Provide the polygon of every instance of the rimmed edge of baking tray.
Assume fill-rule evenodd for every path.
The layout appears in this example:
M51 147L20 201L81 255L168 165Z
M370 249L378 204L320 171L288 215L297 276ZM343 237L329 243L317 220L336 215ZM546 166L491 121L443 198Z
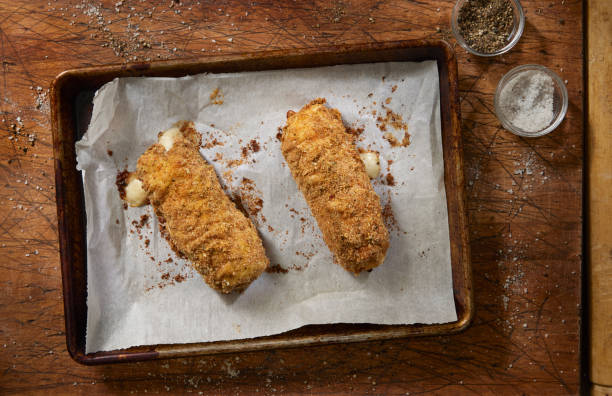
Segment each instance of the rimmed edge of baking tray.
M76 362L87 365L178 357L338 343L368 341L415 336L448 334L458 332L466 328L472 320L474 310L464 181L457 65L455 54L449 44L441 40L408 40L390 42L346 45L213 56L198 59L165 61L123 65L109 65L68 70L58 75L51 85L51 120L52 124L60 253L62 273L67 349ZM78 130L86 129L85 120L79 118L75 112L80 93L95 90L116 77L143 76L176 77L207 72L234 72L396 61L417 61L436 60L439 74L443 149L453 276L453 288L458 320L450 323L399 325L350 324L311 325L277 335L248 339L200 343L140 346L121 350L85 354L86 308L86 257L84 207L81 175L77 170L74 146Z

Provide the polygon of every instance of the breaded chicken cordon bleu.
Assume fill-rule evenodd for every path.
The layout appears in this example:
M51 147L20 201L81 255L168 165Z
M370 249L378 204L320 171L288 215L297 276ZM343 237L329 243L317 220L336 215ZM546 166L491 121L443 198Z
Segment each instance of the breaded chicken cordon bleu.
M288 111L287 116L287 124L283 129L281 137L281 149L294 179L304 196L329 248L334 256L334 261L350 272L355 274L372 269L383 263L389 243L388 232L383 222L380 200L371 184L363 162L355 145L354 138L346 129L339 112L326 106L324 99L316 99L305 106L298 112Z
M158 141L147 149L138 159L137 170L128 177L124 198L132 206L140 206L150 202L172 248L190 261L209 286L223 294L246 289L269 265L261 240L252 222L235 205L223 191L213 167L199 153L201 135L195 130L192 122L180 121L158 135Z

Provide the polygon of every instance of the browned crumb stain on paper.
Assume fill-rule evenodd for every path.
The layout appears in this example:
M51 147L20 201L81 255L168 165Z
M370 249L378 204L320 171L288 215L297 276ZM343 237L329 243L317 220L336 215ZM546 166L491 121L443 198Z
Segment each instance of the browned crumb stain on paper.
M236 167L243 164L245 161L245 160L241 158L242 159L236 159L227 161L226 165L229 167Z
M193 269L188 262L176 262L170 257L165 260L158 260L149 249L151 241L151 230L149 221L152 217L147 214L142 214L140 218L131 222L131 226L130 233L137 236L139 240L143 241L141 248L151 261L157 264L149 279L152 284L144 289L147 292L157 288L162 289L167 286L174 285L193 277ZM161 235L165 238L172 249L179 257L185 258L173 244L169 236L165 226L165 219L157 212L158 223ZM157 277L155 271L159 274Z
M250 158L250 154L259 152L261 149L261 145L256 139L252 139L245 145L241 147L241 154L240 158L236 159L227 160L225 163L227 167L233 168L249 162L256 163L256 159ZM223 158L220 156L214 160L220 160ZM242 144L242 139L238 142Z
M263 206L263 201L261 197L261 193L256 187L254 181L248 178L243 178L241 182L240 187L242 203L246 205L246 209L248 210L248 214L252 217L257 217L260 213Z
M301 256L309 260L314 256L314 253L308 253L300 251L296 251L296 255ZM298 267L294 265L292 268L293 269L297 270L301 270L306 267L308 267L308 264L307 264L303 267Z
M402 147L406 147L410 145L411 141L411 139L410 141L411 135L407 132L406 132L402 140L401 145Z
M395 219L394 215L390 201L383 206L382 214L383 216L383 220L385 224L390 231L399 231L399 224L398 224L396 219Z
M260 146L258 142L254 139L252 139L249 144L250 149L254 152L256 152L260 151Z
M390 173L388 173L385 178L386 184L390 186L394 186L395 185L395 181L393 175Z
M231 194L229 197L235 205L238 210L242 212L245 216L249 217L249 214L242 201L241 195L237 194Z
M288 273L289 270L284 268L277 264L273 264L275 265L269 265L266 269L265 271L268 273Z
M233 172L230 170L228 170L223 173L223 180L224 180L229 184L231 184L232 183L234 178L233 177Z
M156 260L151 256L152 261L157 262L155 267L158 273L160 274L158 279L150 286L145 289L146 293L154 289L162 289L168 286L173 286L192 278L194 273L192 267L187 263L180 263L174 262L170 257L166 260Z
M389 125L397 130L402 130L407 131L409 126L404 122L401 115L394 112L390 109L384 106L383 105L384 115L379 113L376 120L379 127L384 126L386 131L386 126Z
M383 132L383 138L388 141L392 147L406 147L410 145L410 140L411 136L408 132L408 126L400 114L397 114L387 107L383 105L384 113L373 110L372 115L376 117L376 124L380 131ZM391 128L400 131L404 131L404 135L401 141L392 133L387 130ZM390 97L385 100L386 105L390 103L391 99Z
M397 139L393 134L389 132L385 132L383 135L383 138L389 142L389 143L392 147L396 147L400 145L399 141ZM380 129L383 130L385 129Z
M382 213L383 221L385 225L390 232L397 232L398 234L402 231L394 215L391 203L391 198L389 194L385 194L385 196L380 199L385 201L382 209Z
M258 140L252 139L247 145L242 147L241 150L242 154L242 158L246 159L251 152L255 153L260 151L260 147L259 142L256 141Z
M119 171L116 176L116 181L115 183L117 187L121 200L125 200L125 189L127 185L127 180L130 174L130 172L125 169L126 170Z
M220 88L215 88L211 94L210 97L210 99L213 104L220 105L224 103L224 99L223 95L219 89Z
M364 131L366 129L362 126L360 127L347 127L346 130L348 133L356 137L360 136Z
M216 138L212 138L212 139L206 141L200 146L205 149L209 149L216 146L222 146L225 144Z
M390 132L386 132L383 134L383 138L388 141L391 146L394 147L406 147L410 145L410 139L411 135L407 132L404 133L404 136L401 142Z
M303 266L299 266L294 264L287 268L283 267L278 264L271 265L265 270L268 273L283 274L287 274L290 270L297 271L301 271L308 267L308 264ZM309 259L315 254L309 254L297 251L296 255L305 257Z

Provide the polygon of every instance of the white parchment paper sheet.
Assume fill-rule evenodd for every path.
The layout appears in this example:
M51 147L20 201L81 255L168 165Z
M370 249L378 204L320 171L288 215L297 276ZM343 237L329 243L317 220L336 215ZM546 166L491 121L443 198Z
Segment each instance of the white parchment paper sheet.
M448 224L443 172L437 63L430 61L420 63L398 62L273 71L199 75L182 78L119 78L105 85L95 94L92 121L85 136L76 145L78 165L83 175L87 220L88 307L86 353L147 344L184 343L248 338L279 333L308 324L339 323L369 323L388 324L441 323L457 320L453 301ZM218 140L200 151L214 166L227 191L240 194L242 178L252 179L256 187L247 193L261 197L264 207L253 216L271 262L288 269L288 273L265 273L240 295L223 296L209 288L184 260L177 259L159 233L157 222L150 207L124 209L115 185L116 174L123 169L134 170L139 156L156 140L158 133L179 120L193 120L205 143ZM345 125L364 128L357 145L380 152L382 176L373 183L384 207L393 212L394 221L387 218L391 243L385 263L371 272L355 277L334 263L304 199L295 184L280 151L277 129L285 124L287 110L297 110L316 97L323 97L342 113ZM377 117L385 115L387 108L402 116L412 137L409 147L391 147L377 124ZM253 139L259 144L259 151L246 149L247 157L240 162L243 148ZM134 224L144 214L152 215L148 225L137 231ZM386 126L401 141L405 131ZM380 182L390 172L395 182L393 186ZM243 197L246 207L253 204Z

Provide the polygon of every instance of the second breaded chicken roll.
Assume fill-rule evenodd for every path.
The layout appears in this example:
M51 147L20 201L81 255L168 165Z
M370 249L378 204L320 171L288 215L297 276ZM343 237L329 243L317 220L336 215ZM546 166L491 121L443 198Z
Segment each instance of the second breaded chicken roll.
M321 231L325 242L335 257L335 261L347 270L355 274L378 267L384 260L389 243L388 232L383 222L380 201L371 184L354 142L354 137L348 133L337 110L326 107L324 99L315 99L296 113L290 111L287 115L287 125L283 128L281 149L293 176L302 192Z
M243 290L265 270L269 263L260 238L252 222L234 204L223 191L213 167L202 157L199 151L201 136L193 127L193 123L181 121L159 135L158 142L147 149L138 160L136 176L140 181L157 216L167 232L169 241L173 248L192 262L195 268L212 288L225 293Z

